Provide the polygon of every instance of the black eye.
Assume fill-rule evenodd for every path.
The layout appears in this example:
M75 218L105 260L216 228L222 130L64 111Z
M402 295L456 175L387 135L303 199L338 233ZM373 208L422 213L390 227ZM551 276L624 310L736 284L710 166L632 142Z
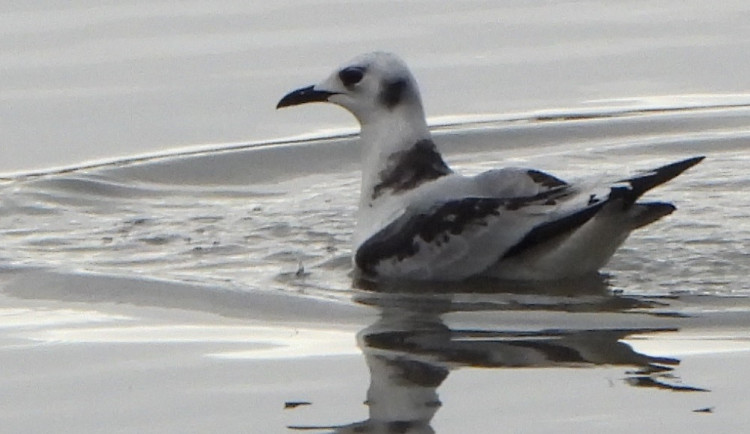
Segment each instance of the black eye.
M352 86L356 84L362 80L365 70L359 67L348 67L339 71L339 77L343 84L348 87Z

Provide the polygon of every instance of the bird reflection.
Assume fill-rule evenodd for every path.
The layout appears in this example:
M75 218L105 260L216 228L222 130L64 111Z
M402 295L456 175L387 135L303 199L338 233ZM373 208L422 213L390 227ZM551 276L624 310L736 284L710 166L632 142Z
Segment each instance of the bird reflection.
M372 294L360 297L360 302L377 306L381 313L377 321L357 334L357 338L370 372L370 382L365 403L369 409L369 419L346 425L321 427L303 426L289 427L298 430L329 430L333 433L384 433L421 434L434 433L430 423L441 405L437 390L452 370L464 367L505 368L581 367L602 365L631 367L625 382L633 386L655 388L677 391L704 391L699 388L670 383L672 368L680 362L676 358L657 357L637 352L623 340L629 336L677 331L673 328L561 329L513 331L478 329L455 329L448 326L442 318L445 313L467 308L466 304L449 295L412 296ZM608 296L577 304L576 309L606 310L622 304L629 306L636 301L621 300L616 304L610 299L619 297ZM517 303L508 310L518 310L524 308Z

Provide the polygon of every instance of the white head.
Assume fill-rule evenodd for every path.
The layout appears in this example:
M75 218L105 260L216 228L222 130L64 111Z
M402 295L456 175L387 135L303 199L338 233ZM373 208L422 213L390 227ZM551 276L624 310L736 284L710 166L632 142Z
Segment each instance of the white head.
M372 228L379 228L384 220L392 217L391 213L402 208L399 202L387 200L389 195L379 193L384 182L414 184L415 176L434 173L422 169L437 167L439 172L436 176L441 176L448 170L435 149L415 149L424 152L410 153L419 144L430 140L430 133L427 126L416 81L404 62L394 54L382 52L374 52L358 56L338 68L320 83L292 91L279 101L277 108L292 106L312 102L328 102L341 106L354 115L361 127L363 169L360 202L360 211L354 243L358 244L371 234Z
M395 54L383 52L374 52L358 56L338 68L327 78L318 84L296 90L288 94L278 103L277 108L291 106L311 102L329 102L339 105L353 114L362 126L375 122L396 112L403 116L405 112L409 118L418 117L424 118L418 87L416 81L404 62Z

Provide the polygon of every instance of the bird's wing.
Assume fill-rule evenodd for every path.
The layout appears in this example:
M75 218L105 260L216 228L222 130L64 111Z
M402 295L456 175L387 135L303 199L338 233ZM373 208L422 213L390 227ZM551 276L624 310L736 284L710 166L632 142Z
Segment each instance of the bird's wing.
M404 208L403 213L363 242L356 251L355 263L366 275L381 276L395 276L417 279L459 280L482 272L502 258L510 257L564 234L572 232L591 219L607 204L615 202L625 211L647 190L672 178L701 160L697 158L675 163L610 184L586 183L572 185L540 171L515 169L485 172L475 177L477 195L440 200L434 191L429 202L423 199Z
M604 202L583 200L575 189L566 184L553 189L548 189L536 195L504 198L490 197L470 197L436 202L429 207L420 209L406 208L404 213L372 236L359 246L355 256L356 265L367 274L375 276L396 276L417 279L457 280L480 273L496 262L520 243L541 242L541 238L551 237L572 230L589 219L600 209ZM542 231L533 231L544 226Z

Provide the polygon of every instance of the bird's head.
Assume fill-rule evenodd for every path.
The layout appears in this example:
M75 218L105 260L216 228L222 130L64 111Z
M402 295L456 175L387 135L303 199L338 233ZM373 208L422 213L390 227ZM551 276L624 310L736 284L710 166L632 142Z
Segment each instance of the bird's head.
M328 102L341 106L353 114L363 126L386 113L404 110L416 112L423 117L420 97L416 82L405 63L395 54L383 52L373 52L356 57L335 70L329 77L317 84L292 91L279 101L277 108L292 106L312 102Z

